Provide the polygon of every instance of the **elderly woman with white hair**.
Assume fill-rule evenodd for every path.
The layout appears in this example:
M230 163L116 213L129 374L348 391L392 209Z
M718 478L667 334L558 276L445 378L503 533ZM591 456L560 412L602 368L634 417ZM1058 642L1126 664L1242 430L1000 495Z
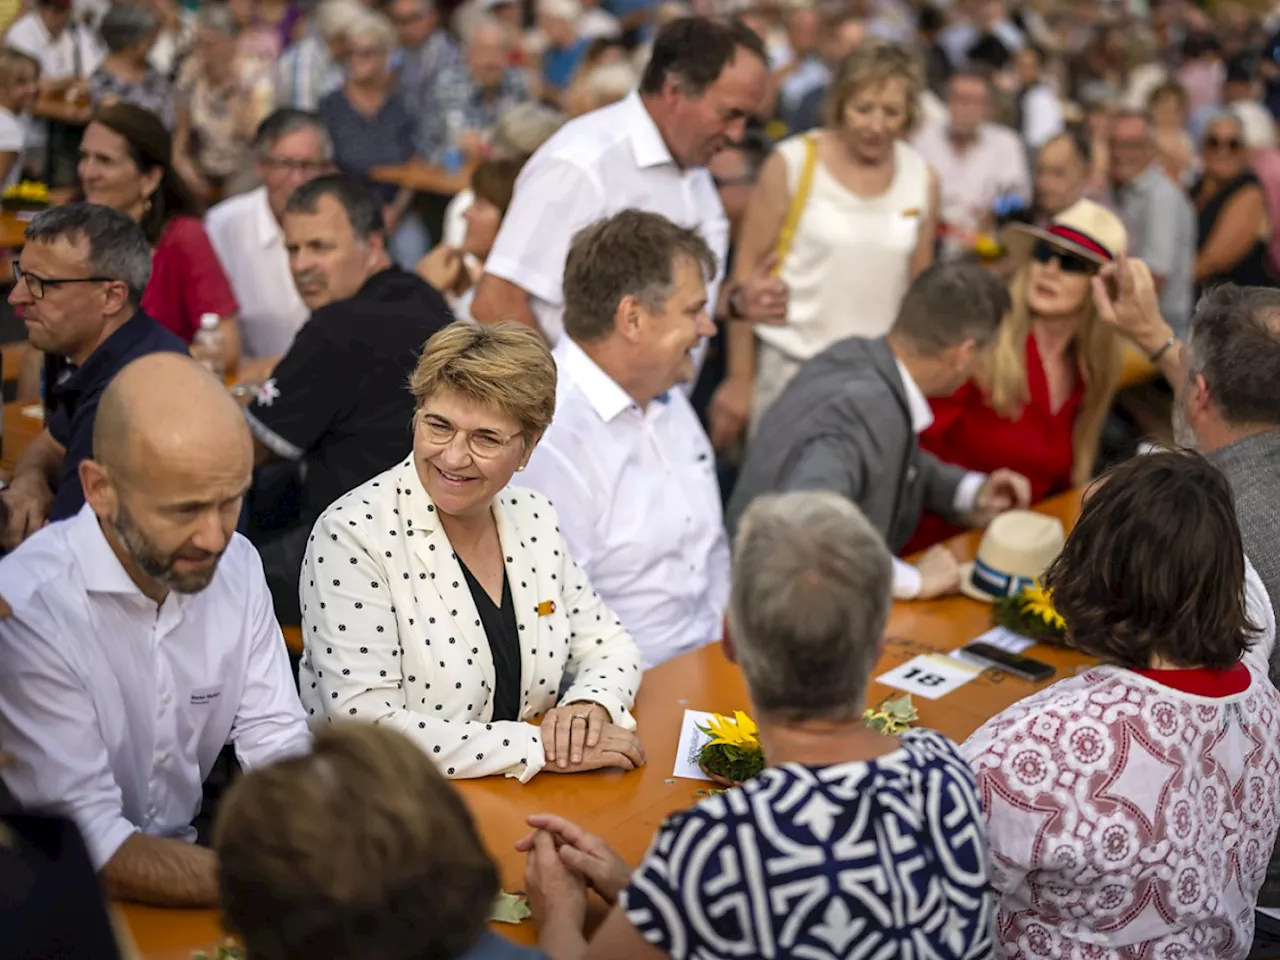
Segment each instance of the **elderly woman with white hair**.
M272 66L271 76L275 106L314 111L322 98L342 86L348 32L365 15L366 9L358 0L324 0L313 13L309 33L286 50Z
M429 248L429 237L425 226L412 208L413 191L372 181L368 176L374 167L402 165L414 156L418 120L410 115L399 91L395 89L389 60L398 40L392 23L380 13L366 11L346 27L347 51L346 79L342 87L321 98L317 112L329 130L335 147L335 163L340 170L362 181L379 195L388 239L387 248L392 260L402 268L410 271Z
M577 24L583 13L578 0L537 0L537 24L547 43L540 54L540 83L542 99L564 106L564 97L584 60L590 41L579 34Z
M1267 246L1275 225L1271 223L1262 184L1250 165L1243 126L1238 115L1228 110L1213 115L1205 124L1201 141L1204 172L1190 190L1198 215L1198 238L1194 280L1202 290L1226 282L1252 286L1272 285L1273 278L1268 262Z
M742 668L768 766L757 776L666 820L637 870L633 871L599 839L557 816L531 816L534 833L517 845L529 854L525 883L540 931L540 945L548 955L629 960L707 957L846 958L856 940L858 956L988 958L993 950L986 839L974 781L955 744L933 731L914 728L897 739L871 730L862 722L867 687L879 654L891 602L892 559L880 536L852 503L831 493L805 492L758 498L747 512L737 542L724 650ZM583 941L587 883L615 906L589 945Z
M105 14L99 27L99 35L107 52L103 61L90 77L88 86L91 105L96 108L106 103L121 101L132 103L156 114L171 131L174 125L174 115L169 81L150 65L149 56L160 29L159 17L148 7L140 4L115 3Z

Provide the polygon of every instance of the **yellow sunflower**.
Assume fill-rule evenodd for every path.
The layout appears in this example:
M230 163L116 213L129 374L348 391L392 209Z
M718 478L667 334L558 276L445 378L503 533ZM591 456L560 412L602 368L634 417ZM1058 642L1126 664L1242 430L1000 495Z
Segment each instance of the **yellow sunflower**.
M748 748L755 748L759 746L757 735L758 731L754 722L743 711L735 711L734 717L730 718L714 713L707 722L707 727L700 729L714 738L706 746L727 745Z
M1021 595L1022 601L1021 608L1024 613L1028 613L1037 617L1048 626L1060 631L1065 630L1066 626L1065 621L1053 606L1052 592L1044 589L1037 583L1024 589Z

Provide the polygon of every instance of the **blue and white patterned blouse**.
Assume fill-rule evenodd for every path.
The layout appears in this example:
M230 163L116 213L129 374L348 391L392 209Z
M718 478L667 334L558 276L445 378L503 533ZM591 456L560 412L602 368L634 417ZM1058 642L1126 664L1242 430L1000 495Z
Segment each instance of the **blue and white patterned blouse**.
M707 799L666 821L622 898L629 921L650 942L677 960L724 958L911 958L922 960L975 960L992 956L993 897L988 882L988 856L983 817L971 772L950 739L922 728L903 734L900 749L871 761L812 768L793 763L769 769L745 785Z

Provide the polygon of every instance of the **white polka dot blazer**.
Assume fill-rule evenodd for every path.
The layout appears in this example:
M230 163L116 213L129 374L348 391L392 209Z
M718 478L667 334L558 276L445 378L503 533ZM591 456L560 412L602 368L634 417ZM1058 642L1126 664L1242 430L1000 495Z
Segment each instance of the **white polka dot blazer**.
M632 704L640 679L640 654L636 643L592 589L561 538L554 509L543 495L515 487L505 488L493 504L517 619L521 652L521 721L492 722L494 670L489 644L461 567L410 459L351 491L328 508L315 524L304 560L300 585L305 649L300 668L301 697L313 722L348 717L389 725L413 738L448 776L458 778L503 774L528 781L546 764L539 728L525 721L554 706L565 672L574 675L563 701L595 701L606 708L615 724L633 730Z

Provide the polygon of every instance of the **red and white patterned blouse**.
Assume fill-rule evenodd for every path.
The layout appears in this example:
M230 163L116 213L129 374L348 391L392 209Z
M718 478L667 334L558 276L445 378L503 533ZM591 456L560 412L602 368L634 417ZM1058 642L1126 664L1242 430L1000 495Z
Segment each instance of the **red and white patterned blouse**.
M1249 614L1254 623L1265 624L1264 635L1240 663L1226 671L1135 671L1099 665L1023 700L986 723L961 748L974 770L988 822L993 882L1001 895L996 922L1002 957L1020 960L1193 960L1246 957L1253 935L1255 906L1280 823L1280 695L1268 680L1267 663L1276 628L1263 587L1249 568Z

